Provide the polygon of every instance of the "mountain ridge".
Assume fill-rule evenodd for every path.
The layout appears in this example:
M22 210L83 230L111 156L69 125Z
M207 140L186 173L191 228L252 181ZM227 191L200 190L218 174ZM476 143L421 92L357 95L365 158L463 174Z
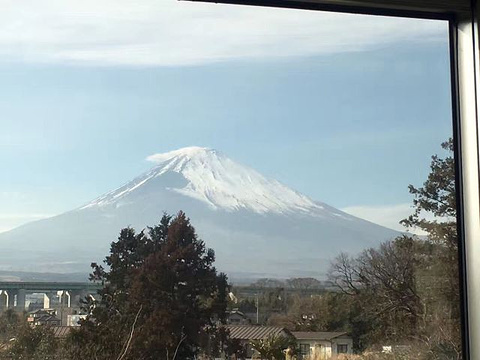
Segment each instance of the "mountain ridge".
M109 203L118 199L154 178L162 175L169 171L182 174L188 182L184 188L180 187L169 189L205 202L214 209L221 208L228 210L237 210L243 208L250 209L258 213L271 211L275 212L290 211L306 211L321 207L306 196L282 184L276 180L267 178L248 166L238 164L216 150L202 147L188 147L165 153L152 155L146 159L159 163L151 169L133 180L81 207L81 209ZM244 190L249 185L248 191Z
M110 243L115 240L121 228L131 226L139 230L157 223L163 212L174 213L182 210L190 217L199 235L217 253L217 265L222 271L247 277L288 277L301 275L323 277L331 259L341 251L354 253L397 236L398 232L350 215L324 203L313 200L273 179L268 179L252 168L237 163L222 153L212 149L196 147L190 147L148 157L157 164L131 181L98 197L85 205L54 217L30 223L0 235L0 270L28 270L37 269L62 272L84 271L92 261L98 262L107 254Z

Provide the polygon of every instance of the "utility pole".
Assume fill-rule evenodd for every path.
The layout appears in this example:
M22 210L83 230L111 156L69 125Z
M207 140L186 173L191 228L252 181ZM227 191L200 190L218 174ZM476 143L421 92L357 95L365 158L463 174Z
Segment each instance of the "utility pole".
M258 293L256 293L256 322L258 326L259 323L259 304Z

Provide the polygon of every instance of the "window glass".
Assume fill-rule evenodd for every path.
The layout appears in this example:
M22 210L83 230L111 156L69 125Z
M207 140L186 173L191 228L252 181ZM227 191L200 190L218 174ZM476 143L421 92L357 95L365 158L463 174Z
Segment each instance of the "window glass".
M264 359L326 359L345 353L358 359L462 359L461 345L454 166L452 131L448 23L440 21L170 1L42 1L12 3L0 15L5 31L0 34L0 105L2 120L0 143L0 359L246 359L254 355Z
M308 344L300 344L300 351L302 355L309 355L310 353L310 345Z

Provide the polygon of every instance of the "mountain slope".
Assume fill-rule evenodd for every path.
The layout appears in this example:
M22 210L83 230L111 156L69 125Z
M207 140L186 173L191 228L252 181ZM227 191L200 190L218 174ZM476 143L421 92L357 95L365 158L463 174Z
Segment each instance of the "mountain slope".
M327 268L330 259L342 251L357 252L398 235L397 232L347 214L326 204L314 201L274 180L266 178L251 168L238 164L219 152L207 148L191 147L149 157L158 164L154 168L115 190L103 195L82 207L54 217L30 223L0 235L0 269L11 270L68 272L87 271L90 262L101 260L107 252L111 241L115 240L120 228L132 226L139 230L158 222L163 212L174 213L182 209L190 217L201 238L216 251L218 268L234 277L295 276L322 276Z
M305 196L294 191L274 180L267 179L254 170L237 163L215 150L197 147L189 147L163 154L152 155L149 159L158 163L153 169L120 188L106 194L83 207L81 209L121 202L123 198L127 197L138 188L159 177L175 174L181 174L183 178L178 178L178 183L173 183L167 189L204 202L213 209L220 209L231 211L244 209L259 213L289 213L298 211L306 213L321 207Z

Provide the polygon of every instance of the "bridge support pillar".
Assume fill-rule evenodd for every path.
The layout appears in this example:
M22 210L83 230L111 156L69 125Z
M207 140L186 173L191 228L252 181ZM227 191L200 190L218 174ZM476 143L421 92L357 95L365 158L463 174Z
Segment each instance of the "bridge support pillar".
M61 290L63 291L58 291L58 293L60 300L60 306L59 310L57 314L60 318L61 319L61 323L63 326L68 325L68 316L73 314L73 310L71 307L72 304L71 299L71 294L70 292L66 290Z
M8 291L8 296L7 305L8 309L13 309L15 308L16 292L17 291L11 290Z
M87 295L87 292L82 290L72 290L74 291L69 291L71 298L71 307L76 308L80 308L81 304L81 300L84 300Z
M19 312L21 312L25 311L26 301L26 290L24 289L20 289L17 291L16 298L16 305L15 309Z
M44 299L43 308L46 309L52 309L54 304L53 300L56 295L54 292L45 292L44 295Z
M43 308L60 309L64 311L69 308L73 314L77 313L82 299L84 299L91 294L97 293L102 287L100 284L69 282L60 283L56 282L4 282L0 281L0 311L3 309L10 309L21 312L25 311L27 303L26 299L27 295L32 293L39 294L44 294L43 301Z
M58 294L60 298L60 303L62 307L65 307L70 308L71 306L71 295L69 291L63 290L62 291L58 291Z
M8 294L6 291L2 290L0 290L0 312L2 312L8 309Z

